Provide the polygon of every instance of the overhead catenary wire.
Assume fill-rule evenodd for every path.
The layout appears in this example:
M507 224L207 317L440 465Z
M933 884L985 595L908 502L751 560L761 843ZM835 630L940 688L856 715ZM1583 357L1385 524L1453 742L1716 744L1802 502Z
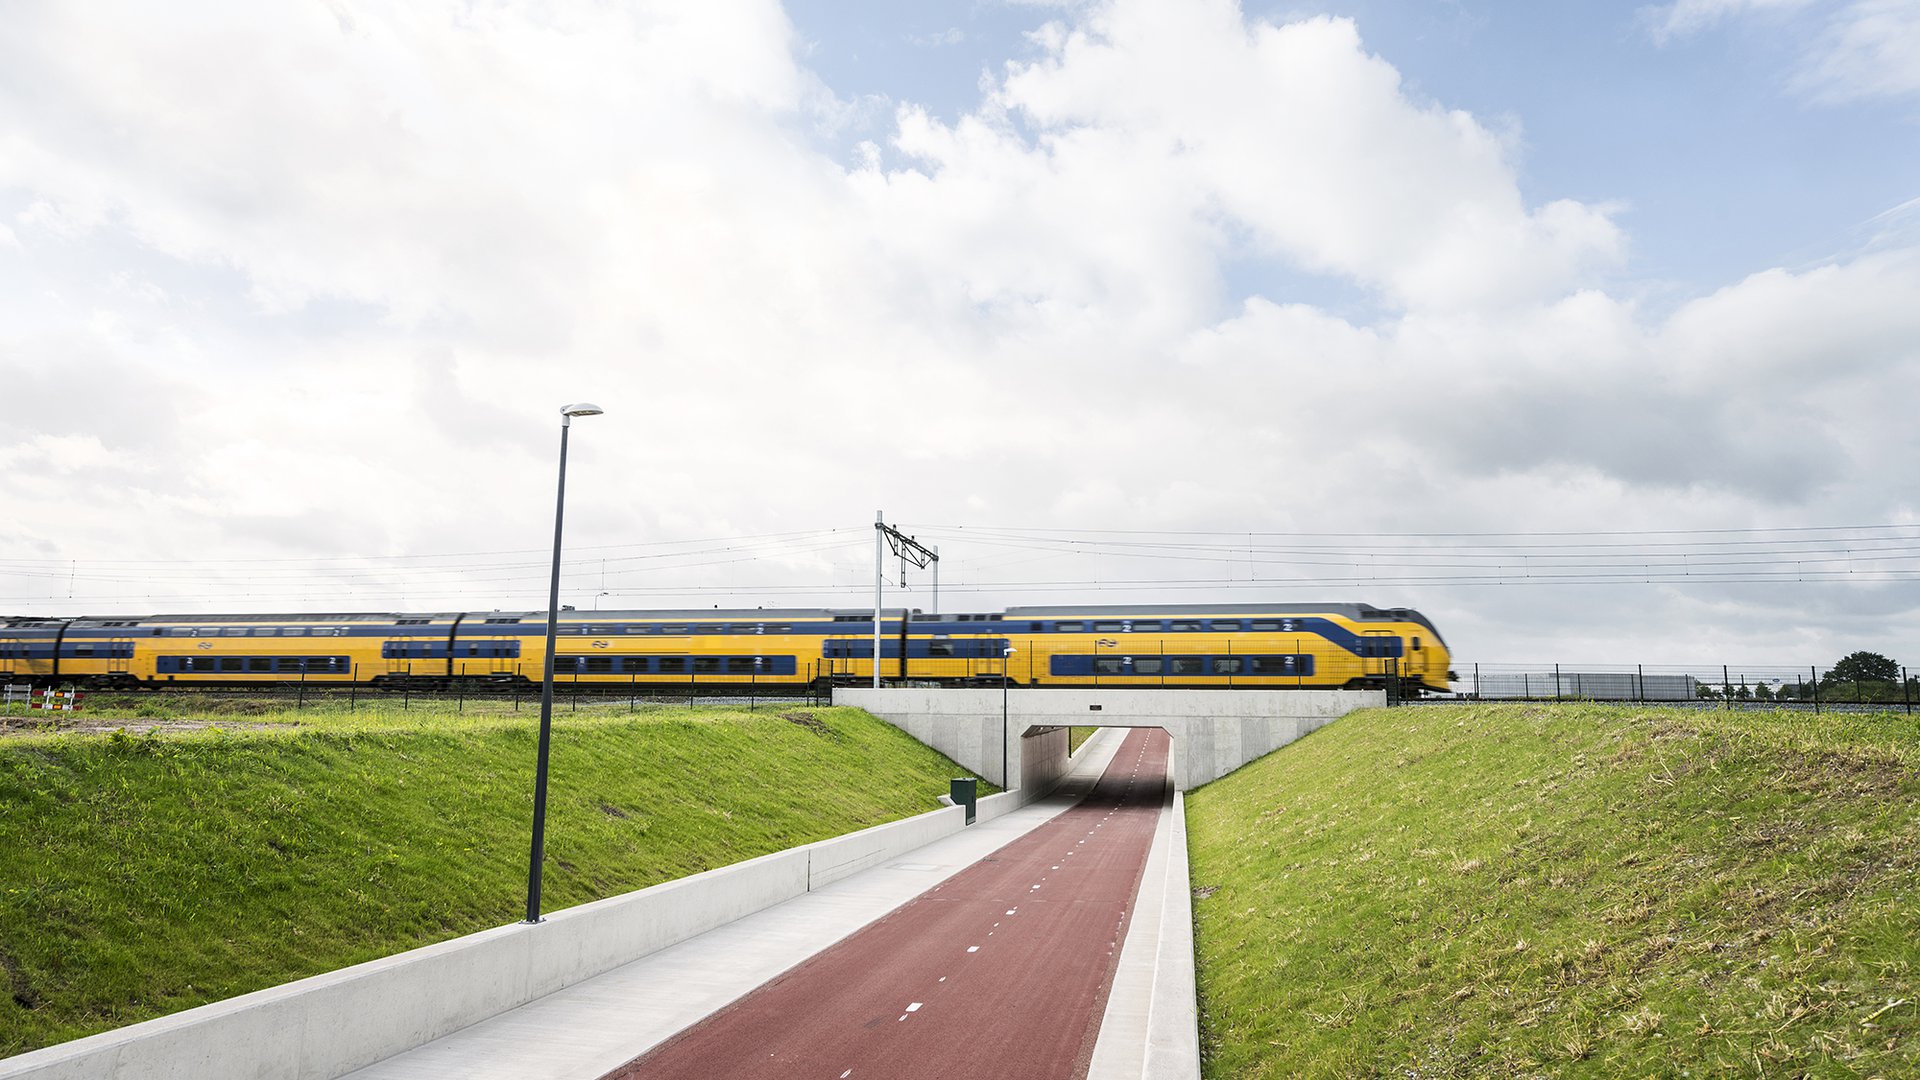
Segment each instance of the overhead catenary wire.
M1894 585L1920 580L1920 524L1892 524L1737 529L1570 532L1350 533L1073 529L965 526L919 527L918 536L946 540L953 569L942 589L1050 602L1079 593L1147 592L1298 593L1306 591L1547 586L1810 584ZM543 563L518 557L535 549L260 559L150 559L0 558L0 605L47 605L283 603L397 605L406 596L432 597L442 606L494 607L536 594L530 583ZM825 528L587 547L572 550L562 575L572 583L592 575L596 593L634 600L656 597L815 597L829 606L859 607L866 528ZM714 568L766 564L772 572L715 582Z

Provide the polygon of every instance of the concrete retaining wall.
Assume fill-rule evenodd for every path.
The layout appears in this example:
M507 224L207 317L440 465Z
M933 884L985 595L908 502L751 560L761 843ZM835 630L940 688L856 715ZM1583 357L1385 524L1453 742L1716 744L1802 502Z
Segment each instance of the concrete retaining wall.
M435 1039L671 945L891 859L964 828L964 810L950 807L550 914L540 925L511 924L0 1061L0 1080L241 1080L328 1080ZM1017 792L981 800L977 818L993 818L1019 805Z
M1309 690L1011 689L959 689L937 688L837 688L834 703L864 708L997 784L1006 773L1019 777L1018 786L1046 790L1067 769L1065 732L1048 730L1067 726L1158 727L1169 731L1175 752L1175 786L1183 791L1204 784L1280 747L1357 708L1385 705L1384 691ZM1003 737L1008 771L1001 772Z

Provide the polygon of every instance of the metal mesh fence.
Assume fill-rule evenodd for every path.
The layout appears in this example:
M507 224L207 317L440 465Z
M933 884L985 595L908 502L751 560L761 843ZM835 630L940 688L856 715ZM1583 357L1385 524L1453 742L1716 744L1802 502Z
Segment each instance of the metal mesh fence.
M1920 678L1904 666L1884 672L1884 678L1862 676L1821 666L1765 665L1530 664L1478 662L1455 666L1454 695L1463 699L1488 700L1710 703L1732 707L1841 708L1894 708L1911 713L1920 702Z

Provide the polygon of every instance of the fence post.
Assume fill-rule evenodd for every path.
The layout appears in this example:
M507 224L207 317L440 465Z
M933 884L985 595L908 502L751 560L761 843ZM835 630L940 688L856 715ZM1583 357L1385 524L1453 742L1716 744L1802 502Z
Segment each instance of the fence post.
M1903 702L1908 714L1912 715L1911 687L1907 669L1903 666L1901 670L1901 678L1903 694Z
M1556 702L1561 701L1561 680L1560 665L1556 663L1554 667L1554 675L1555 697Z
M1644 682L1644 672L1642 664L1636 664L1636 700L1642 703L1646 701Z
M1817 666L1810 666L1811 684L1814 710L1817 716L1820 711L1819 682L1817 670Z
M1728 673L1728 667L1723 664L1723 700L1725 701L1727 709L1731 710L1733 700L1730 685L1730 677Z
M351 666L350 699L350 711L357 711L357 691L358 687L357 666L357 662Z

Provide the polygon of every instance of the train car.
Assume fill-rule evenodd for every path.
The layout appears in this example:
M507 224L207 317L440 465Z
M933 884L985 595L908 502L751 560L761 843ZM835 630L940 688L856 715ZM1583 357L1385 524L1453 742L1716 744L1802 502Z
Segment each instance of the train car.
M822 642L836 623L836 614L823 609L692 609L650 611L562 612L556 623L554 666L556 680L567 685L610 687L688 687L748 685L804 685L819 676ZM546 658L546 612L492 612L464 616L450 642L453 662L445 675L458 680L495 682L540 681Z
M878 659L871 610L761 609L565 612L558 618L553 670L564 684L588 687L735 687L863 684L872 680L877 662L882 679L942 685L1131 686L1270 688L1388 687L1407 695L1448 691L1448 648L1430 621L1416 611L1359 604L1023 607L998 612L931 615L901 608L882 611ZM293 614L291 615L164 615L139 618L9 619L0 625L0 675L35 683L119 687L306 683L430 689L459 685L528 685L541 680L546 662L546 612Z
M430 620L436 617L361 613L324 614L210 615L158 615L141 620L133 637L134 661L120 679L109 680L108 685L194 686L209 685L234 687L294 683L341 685L372 681L382 670L382 647L397 621ZM62 677L86 682L85 674L63 670Z
M57 675L59 650L67 625L74 620L30 617L10 617L0 622L0 677L9 683L29 683L37 686L50 684Z
M1279 605L1024 607L988 614L913 618L904 678L947 682L1007 679L1011 684L1035 686L1133 686L1271 688L1391 687L1405 696L1449 692L1449 653L1442 637L1425 616L1406 608L1382 609L1363 604Z

